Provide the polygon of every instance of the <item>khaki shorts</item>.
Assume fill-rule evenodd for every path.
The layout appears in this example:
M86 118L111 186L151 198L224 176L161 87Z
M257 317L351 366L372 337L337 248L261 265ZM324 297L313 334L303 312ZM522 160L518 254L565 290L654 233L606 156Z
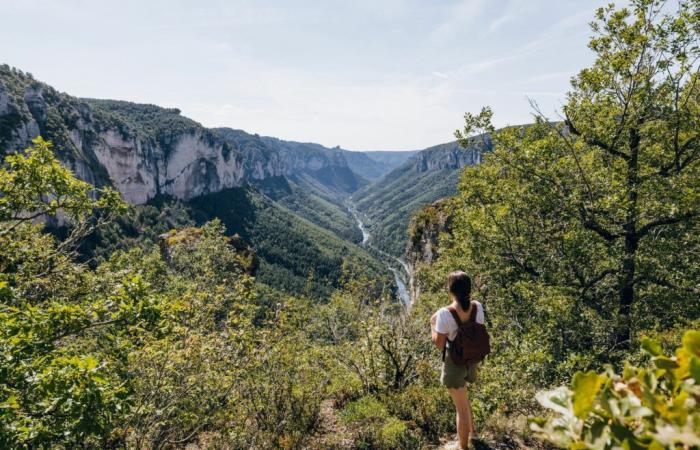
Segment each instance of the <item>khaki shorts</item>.
M478 364L475 363L462 366L459 366L454 363L449 355L446 355L443 365L440 380L441 384L449 388L461 388L465 386L467 382L472 383L476 382L478 371Z

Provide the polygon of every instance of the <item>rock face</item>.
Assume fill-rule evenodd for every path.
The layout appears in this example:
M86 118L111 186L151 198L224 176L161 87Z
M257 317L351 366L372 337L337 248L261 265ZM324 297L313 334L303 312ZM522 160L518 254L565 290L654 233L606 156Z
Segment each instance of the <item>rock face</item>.
M437 171L461 168L465 166L472 166L481 163L484 150L490 149L490 140L488 136L480 137L474 139L474 144L467 149L462 148L457 142L453 142L432 147L419 152L412 157L408 162L415 171L420 172ZM480 139L484 139L483 143Z
M489 134L473 137L465 149L455 141L427 148L413 155L401 165L367 187L359 190L352 195L358 210L367 217L367 224L373 236L373 245L397 258L404 252L406 244L406 231L412 215L428 204L455 194L463 168L478 164L482 161L483 153L491 151L491 142Z
M451 235L452 217L449 199L443 199L426 206L413 216L410 222L408 231L409 237L404 255L404 259L408 267L409 277L409 291L414 302L420 297L420 289L419 272L421 267L433 263L439 255L440 236L446 234Z
M290 143L233 130L228 134L220 130L210 130L181 115L179 110L119 101L74 98L35 80L32 76L3 64L0 68L0 154L24 150L37 135L53 142L55 151L60 160L80 178L95 185L113 185L130 204L142 204L158 195L168 195L184 200L242 185L246 181L303 172L321 176L347 169L347 163L342 152L311 144ZM361 180L346 180L341 188L354 190L361 184Z

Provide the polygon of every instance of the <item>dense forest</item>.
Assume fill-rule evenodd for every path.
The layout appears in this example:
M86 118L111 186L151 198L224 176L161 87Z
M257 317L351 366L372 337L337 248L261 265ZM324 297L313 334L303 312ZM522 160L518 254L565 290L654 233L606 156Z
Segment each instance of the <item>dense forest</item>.
M589 46L596 60L574 77L559 118L546 117L533 102L535 122L495 130L490 107L465 115L464 128L456 132L458 146L474 161L412 172L429 153L408 153L390 164L349 156L372 176L356 177L342 150L277 141L228 129L207 130L171 109L92 99L83 104L50 90L60 108L49 109L28 149L7 153L0 170L0 442L2 448L436 449L455 433L453 404L439 380L440 356L430 341L429 318L446 300L444 277L457 267L473 275L477 299L484 305L493 348L469 391L479 432L476 448L700 449L700 0L668 4L660 0L632 0L627 8L610 5L595 12ZM304 151L303 171L250 178L244 183L181 198L161 192L138 205L129 205L104 176L85 181L67 162L81 161L62 111L76 122L119 128L141 148L176 152L181 133L198 135L200 148L215 148L222 160L237 159L250 175L265 172L285 155ZM385 266L388 252L399 256L406 247L416 293L409 308L398 302ZM378 246L359 244L363 234L353 227L352 200L367 219ZM14 143L18 135L6 131L30 112L18 111L0 117L0 144ZM5 70L4 75L33 87L25 75ZM214 173L204 160L201 165L213 187ZM246 159L246 147L259 156Z

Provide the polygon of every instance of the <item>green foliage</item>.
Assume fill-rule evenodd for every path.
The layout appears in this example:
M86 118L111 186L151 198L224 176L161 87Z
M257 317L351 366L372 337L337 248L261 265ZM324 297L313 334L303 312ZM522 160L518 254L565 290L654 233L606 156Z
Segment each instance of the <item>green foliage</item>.
M306 293L326 300L338 286L343 274L343 267L346 262L352 264L365 274L385 273L385 269L381 262L368 253L365 249L348 242L287 210L255 190L243 188L235 188L195 199L189 204L197 221L218 217L230 232L237 233L253 247L262 261L257 279L263 283L291 293ZM306 291L308 275L312 274L310 291Z
M0 445L4 448L32 447L147 448L175 446L192 442L210 443L230 448L298 448L314 434L323 382L310 359L304 364L297 358L307 347L272 320L256 297L252 278L246 275L248 250L227 236L219 221L169 234L166 255L154 246L115 252L93 270L75 261L75 253L67 243L41 231L43 227L28 220L21 207L66 216L76 230L82 230L94 211L104 218L113 216L124 206L108 189L97 193L60 166L51 154L50 146L38 139L26 156L10 156L8 166L0 171L0 183L5 214L0 225L0 374ZM251 418L258 425L251 429L246 418ZM14 185L21 181L21 192Z
M425 328L429 315L428 310L416 309L408 315L391 296L368 302L372 289L366 285L371 281L349 272L342 289L334 293L329 303L317 309L309 333L316 345L320 345L324 356L323 369L333 376L325 391L335 402L342 423L347 427L357 448L418 448L429 443L435 443L447 433L454 430L454 416L444 413L453 407L445 388L439 385L439 355L426 338Z
M330 190L307 175L267 178L256 183L256 187L264 194L279 204L322 228L331 231L345 240L359 242L362 236L353 217L349 212L344 203L344 197Z
M14 229L18 224L36 219L42 216L53 217L59 211L75 222L83 220L97 208L114 213L125 211L125 206L116 191L109 189L96 189L91 185L74 178L68 169L64 168L54 157L51 144L38 137L32 141L33 145L24 154L18 153L5 157L6 168L0 169L0 223L8 224L7 229L1 232L6 233Z
M401 256L405 248L410 217L422 207L439 199L456 194L461 166L479 163L481 152L489 148L489 143L477 139L466 149L461 148L456 142L435 146L417 153L403 164L377 181L353 194L358 210L362 213L372 234L372 244L383 251L395 256Z
M660 343L649 340L645 340L644 349L651 349L652 365L644 368L626 365L622 374L615 373L611 367L599 374L592 372L574 374L571 389L564 387L538 393L538 401L553 414L551 418L534 420L531 425L532 429L543 438L561 447L581 449L626 448L653 449L691 447L700 446L700 408L698 404L700 397L700 332L691 330L684 334L682 346L677 349L674 356L667 356L660 352Z
M96 191L89 185L77 180L53 158L49 144L38 138L25 155L7 156L7 166L0 170L0 197L3 212L0 221L0 306L1 396L0 441L6 448L21 445L47 446L55 441L68 445L85 442L110 442L111 423L129 407L128 388L119 379L120 363L123 359L125 347L115 341L107 350L100 345L106 336L132 332L134 328L151 329L158 325L160 298L147 293L147 285L137 273L126 274L122 277L97 281L93 274L72 261L68 245L82 235L93 211L99 211L108 216L124 208L117 195L109 190ZM74 231L67 241L58 243L30 220L40 215L48 217L59 213L71 221Z
M341 414L343 420L349 423L362 422L369 422L386 419L388 414L385 406L374 397L370 396L366 396L347 404L344 408Z
M362 248L344 240L331 232L303 218L251 187L231 189L185 202L167 198L157 198L148 204L135 206L91 235L81 248L90 257L107 258L112 251L138 246L143 249L151 248L160 236L174 229L197 225L219 217L225 226L227 234L238 235L247 244L254 248L259 269L256 278L258 282L289 293L310 295L325 300L339 285L345 261L354 264L366 274L383 274L386 270L379 260ZM337 206L329 205L327 220L332 220L339 211ZM389 276L382 276L382 283L390 284Z
M605 364L620 365L624 360L639 361L642 357L632 350L645 334L671 339L685 329L697 326L700 310L697 286L700 274L696 256L700 250L700 162L698 66L698 2L682 2L677 10L663 7L664 1L633 1L629 8L606 7L597 13L590 46L597 56L595 63L575 77L564 109L565 122L552 122L538 113L536 123L523 127L510 127L492 133L493 149L480 165L463 169L458 194L444 208L452 213L448 232L439 236L439 258L432 264L424 264L417 276L421 290L420 302L436 307L444 301L444 276L458 268L475 275L475 294L485 306L494 347L472 396L477 416L492 419L500 417L513 421L536 412L535 391L572 379L581 393L603 391L608 384L595 373ZM414 245L439 226L432 221L442 219L429 208L414 221ZM490 129L490 112L487 108L479 114L465 116L465 129L457 137ZM586 394L569 397L572 418L597 407ZM652 341L643 341L644 349L658 355L667 348ZM674 363L659 356L656 360L659 370L672 367Z

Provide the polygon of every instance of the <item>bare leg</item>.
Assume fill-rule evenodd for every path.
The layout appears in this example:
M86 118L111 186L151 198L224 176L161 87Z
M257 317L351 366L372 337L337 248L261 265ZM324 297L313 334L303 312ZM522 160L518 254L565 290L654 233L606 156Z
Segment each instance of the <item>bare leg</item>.
M468 449L469 435L473 428L470 405L466 393L466 388L461 388L457 389L447 389L456 407L456 423L458 438L460 449Z
M469 419L470 428L469 430L472 437L474 437L476 433L474 423L473 415L470 401L467 389L465 387L465 393L467 406L467 410Z

